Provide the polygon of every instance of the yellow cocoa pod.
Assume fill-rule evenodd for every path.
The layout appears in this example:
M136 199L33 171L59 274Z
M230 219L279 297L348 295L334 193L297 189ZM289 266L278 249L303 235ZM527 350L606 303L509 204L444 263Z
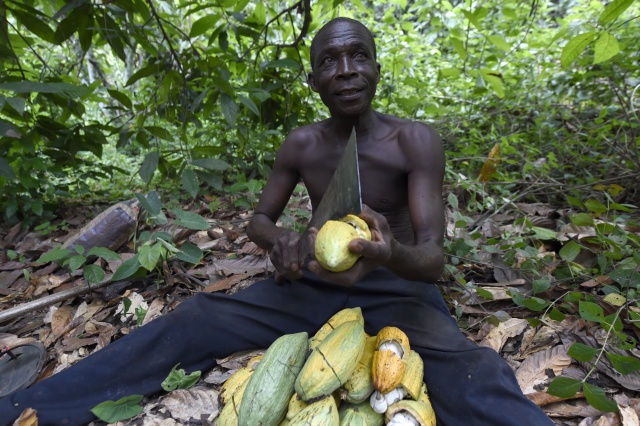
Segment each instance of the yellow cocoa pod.
M412 350L411 350L407 361L405 370L400 383L405 389L411 398L415 400L419 400L424 381L424 365L422 359L418 353Z
M316 237L315 246L315 258L324 269L334 272L339 272L347 270L353 266L360 256L351 252L348 248L350 241L357 238L361 238L371 240L371 234L368 225L361 218L350 214L338 221L332 220L326 222L320 229Z
M349 378L355 369L364 349L366 336L362 323L358 321L349 321L340 325L334 330L311 352L295 382L295 390L302 399L309 402L332 393L342 386Z
M327 396L308 405L295 415L289 422L289 426L339 426L339 417L338 410L334 398L330 395Z
M247 382L251 376L253 374L254 370L248 367L244 367L239 369L228 378L222 386L220 390L219 397L220 401L223 405L228 403L235 392Z
M354 320L359 322L364 325L364 321L360 307L356 307L354 308L347 308L340 311L333 315L316 333L310 341L310 349L312 350L326 338L336 327L345 322Z
M286 420L290 420L299 412L309 404L304 401L299 397L297 393L294 393L289 401L288 407L286 415Z
M384 394L386 394L400 385L406 366L406 361L410 352L409 340L405 333L397 327L384 327L377 335L377 339L376 343L377 349L374 354L372 365L372 375L374 388Z
M401 400L389 406L385 414L386 422L389 423L396 416L400 416L417 421L420 426L436 426L436 418L434 410L429 402L410 400Z
M378 414L373 410L368 401L357 404L345 403L339 408L340 426L382 426L384 423L384 414Z
M228 398L219 415L217 421L217 426L237 426L238 422L240 407L244 393L248 384L248 380L245 380Z
M372 374L372 368L373 356L375 352L376 336L368 336L365 341L365 347L362 355L355 370L347 381L343 386L342 398L348 402L353 404L357 404L367 400L374 390Z

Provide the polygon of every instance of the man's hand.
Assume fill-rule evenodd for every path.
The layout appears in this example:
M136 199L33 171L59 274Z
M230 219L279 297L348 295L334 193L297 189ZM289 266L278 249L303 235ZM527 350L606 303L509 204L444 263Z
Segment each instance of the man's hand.
M350 286L359 280L365 275L371 271L381 266L385 265L392 255L393 245L394 239L387 221L385 217L369 208L369 207L363 204L363 209L359 216L367 223L371 232L371 241L358 238L351 241L348 247L351 252L363 256L349 270L341 272L334 272L328 271L321 267L317 260L312 260L309 264L309 270L322 279L339 285ZM315 259L315 240L318 230L312 227L309 236L309 244L311 255Z
M299 258L300 255L298 245L301 235L293 230L280 233L276 238L275 243L270 254L270 258L276 270L276 275L275 277L277 282L283 282L287 280L291 281L301 278L303 274L302 270L304 259Z

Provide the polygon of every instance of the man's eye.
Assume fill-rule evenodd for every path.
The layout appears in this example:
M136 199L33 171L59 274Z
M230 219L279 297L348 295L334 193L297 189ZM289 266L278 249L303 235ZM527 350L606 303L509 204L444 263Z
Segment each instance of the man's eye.
M354 58L359 59L365 59L367 57L365 53L363 52L357 52L354 56Z
M329 64L335 62L335 59L331 57L326 57L320 62L324 64Z

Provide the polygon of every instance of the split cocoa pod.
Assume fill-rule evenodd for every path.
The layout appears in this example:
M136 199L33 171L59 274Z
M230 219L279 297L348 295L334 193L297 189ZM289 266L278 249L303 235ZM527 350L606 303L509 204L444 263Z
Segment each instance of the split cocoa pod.
M349 243L354 239L359 238L371 240L371 232L366 222L357 216L350 214L339 220L329 220L319 229L315 242L315 257L319 264L325 269L334 272L341 272L350 269L361 256L350 251L348 247Z
M403 331L396 327L389 326L382 329L377 333L376 350L373 356L372 372L374 388L383 394L390 392L400 385L406 368L406 363L410 353L409 339Z

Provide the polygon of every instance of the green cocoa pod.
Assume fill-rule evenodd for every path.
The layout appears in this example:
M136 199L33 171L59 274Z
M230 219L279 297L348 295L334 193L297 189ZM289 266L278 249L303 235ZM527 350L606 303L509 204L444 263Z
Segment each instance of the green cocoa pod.
M308 348L308 336L306 332L285 335L279 338L269 347L249 380L243 395L238 416L240 426L277 426L284 419L289 401L293 394L294 382L304 363Z
M340 426L380 426L384 425L384 421L385 419L384 414L375 413L368 400L357 404L344 403L339 407Z

